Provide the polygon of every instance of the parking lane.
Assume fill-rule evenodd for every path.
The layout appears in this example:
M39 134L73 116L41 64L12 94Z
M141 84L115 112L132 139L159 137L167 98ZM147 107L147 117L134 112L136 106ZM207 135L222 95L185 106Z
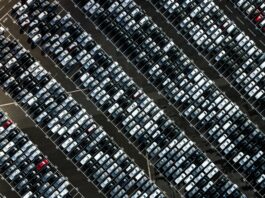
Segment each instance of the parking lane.
M43 54L39 47L32 49L30 44L28 41L28 37L24 34L20 34L18 30L19 30L19 26L16 24L14 22L10 16L6 16L8 18L4 24L14 36L14 37L18 39L23 46L28 50L29 50L32 55L38 59L38 60L43 66L59 83L61 83L66 90L66 92L72 95L76 100L82 104L85 109L95 117L96 121L103 125L103 129L112 129L106 131L113 137L120 146L125 149L125 150L136 162L142 168L147 171L146 164L141 162L145 161L145 158L138 154L137 150L132 146L127 144L128 141L124 138L112 124L105 118L99 115L101 114L99 110L95 107L95 105L90 102L86 99L86 95L70 80L68 76L67 76L61 71L56 63L46 55Z
M90 115L83 115L88 117L89 120L83 124L85 125L89 124L93 125L87 130L94 130L90 134L84 133L80 136L83 138L87 136L86 142L91 144L86 145L93 147L89 150L84 143L82 138L81 140L75 134L69 133L69 137L70 136L79 142L82 141L83 142L80 146L82 146L82 150L77 150L78 154L82 154L87 148L87 152L91 152L92 157L96 159L87 159L90 164L83 164L83 159L80 163L76 163L75 160L79 161L83 158L77 159L79 158L73 158L76 156L68 156L67 159L70 158L80 172L82 167L82 173L88 177L86 178L90 180L100 189L104 189L104 193L109 193L110 190L115 190L117 186L121 179L120 178L116 178L118 175L111 172L107 172L109 164L104 164L100 156L98 159L98 156L103 155L105 160L114 165L116 165L112 163L120 164L116 167L119 168L119 172L125 176L125 175L130 173L130 176L127 177L130 182L129 186L130 185L129 189L126 189L128 194L135 193L131 191L128 191L130 188L136 189L140 192L153 193L159 193L163 197L164 197L163 193L145 176L144 172L135 165L132 160L128 158L126 154L122 157L115 160L120 154L124 153L114 142L113 144L113 139L108 136L101 126L98 126ZM63 139L68 141L69 139L68 134L66 137L66 134L57 136L51 133L53 131L47 130L47 126L45 127L38 124L39 127L46 131L42 133L48 132L49 133L48 137L46 134L45 136L54 141L51 141L59 147L60 145L60 151L64 150L65 155L71 151L65 150L65 143L62 143ZM87 113L76 101L64 92L64 90L59 83L57 83L54 79L49 82L57 85L56 87L60 88L65 96L72 101L71 104L76 103L75 107L80 109L81 112L77 110L75 114L83 112ZM104 177L107 173L108 178L105 179L109 182L113 184L105 190L106 185L105 181L99 181L103 178L98 176L102 175L97 171L105 171ZM144 186L138 184L138 182L145 183L151 188L149 189L144 189ZM98 154L94 153L94 148L96 142L98 142L98 146L95 149L100 149ZM32 77L32 81L36 83L38 78L34 77L33 78L34 74L29 73ZM80 128L86 127L79 123L82 121L78 121L79 125L75 124L74 126L79 126L80 130L85 130ZM84 171L88 168L93 168L94 172ZM37 122L36 117L33 117L31 113L31 120ZM28 52L23 52L28 55L27 57L28 59L32 56L29 56ZM41 100L37 101L38 105L42 104ZM53 113L51 119L58 115ZM62 119L59 115L57 116L61 119L60 122L64 123ZM49 76L49 80L51 77L51 75L46 73L45 75ZM47 86L46 92L51 92ZM125 164L122 164L123 160L127 160ZM124 165L129 165L129 167L125 169ZM45 71L47 71L42 68L39 64L39 68ZM71 115L72 119L75 119L74 115ZM133 170L137 172L129 173ZM89 134L93 137L88 138ZM89 166L92 162L93 167ZM110 181L110 177L114 179ZM55 111L58 113L59 110ZM39 63L38 61L34 63ZM23 67L23 72L25 69ZM66 99L66 104L68 104ZM88 167L84 169L87 165ZM46 85L49 86L49 83ZM58 95L55 97L59 97ZM23 109L25 110L25 106ZM68 114L70 115L70 111ZM108 158L112 158L108 160ZM47 125L47 123L44 124Z
M56 163L61 171L75 184L79 187L81 192L87 197L92 196L103 198L104 196L98 193L98 190L90 182L89 184L87 180L81 173L77 171L75 166L73 164L66 160L65 156L58 150L56 148L52 142L48 139L43 134L40 129L35 127L35 125L26 115L21 109L17 107L16 103L12 102L13 100L9 97L5 95L1 90L0 92L0 107L10 114L10 115L14 115L14 119L29 136L41 149L46 151L47 155ZM60 82L64 83L66 90L74 95L78 95L79 90L76 90L74 85L68 82L64 75L58 75L57 71L52 62L48 60L42 55L40 51L31 48L27 44L27 39L23 39L19 33L19 29L14 29L14 24L10 17L8 17L8 11L2 19L2 24L7 24L11 31L16 34L21 42L28 47L31 52L47 69L51 69L52 75L56 77ZM6 191L10 191L4 185L3 187ZM9 10L12 8L10 6ZM0 188L2 188L1 183ZM9 193L5 193L8 195Z
M92 103L88 102L83 94L72 94L75 99L79 102L90 112L91 112L97 122L102 125L104 129L110 129L106 131L118 142L118 143L135 161L138 165L148 173L147 165L146 160L142 155L139 155L137 150L130 144L128 142L118 131L111 123L107 121L107 120L95 107ZM7 17L7 19L4 23L6 27L9 27L9 29L20 41L27 49L29 49L34 56L38 58L45 68L53 74L57 74L55 78L63 85L73 84L67 78L62 80L56 78L59 77L63 78L66 76L56 68L56 65L48 58L44 56L41 57L39 48L31 49L29 48L29 44L25 36L18 33L18 27L10 22L10 17ZM148 167L151 169L153 179L154 178L158 177L157 173L154 173L152 165ZM150 89L151 86L146 83L143 82L140 84L148 89ZM96 33L94 37L100 37L100 33ZM105 45L109 51L108 45L109 46L107 42L105 42ZM133 71L132 67L128 67L128 70ZM139 78L139 75L135 75L134 78ZM121 56L119 56L117 60L120 61ZM84 18L83 18L79 19L84 21ZM167 183L163 183L165 187ZM72 4L71 2L67 4Z
M124 148L125 152L129 154L140 167L145 170L146 173L148 173L148 169L152 169L152 173L154 173L153 168L154 167L147 167L146 158L145 156L141 155L138 151L132 144L128 144L128 140L126 140L119 130L114 126L110 122L106 117L102 116L102 114L99 109L95 108L94 104L87 100L86 96L82 93L81 94L77 93L78 94L72 94L72 95L76 100L82 104L83 104L83 107L87 109L89 113L91 113L96 121L103 126L110 135L110 136L114 138L122 148ZM48 71L52 70L54 72L50 72L57 78L57 76L62 76L67 77L62 81L60 81L63 85L69 83L69 77L65 76L65 74L59 70L57 68L59 67L52 60L45 55L43 56L51 63L47 63L50 67L51 65L56 68L48 68L47 67ZM13 33L27 49L32 50L29 48L30 44L24 41L29 40L24 35L16 33ZM11 22L10 24L11 17L8 17L8 19L5 23L5 26L9 28L10 31L14 32L15 30L15 23L13 22L11 28ZM40 48L35 48L33 53L37 55L38 57L40 56L36 54L37 52L35 51L42 51L38 49ZM155 173L151 177L156 177ZM43 62L45 66L45 62L39 61L42 63ZM74 84L71 82L70 80L70 84ZM81 91L77 89L79 93ZM55 73L59 75L54 75ZM18 25L16 28L18 29Z
M103 11L105 9L107 10L108 7L107 7L107 5L110 6L110 4L107 4L106 7L104 7L105 5L101 7L104 7L104 9L102 9ZM109 13L106 11L106 15L105 16L109 15ZM103 28L104 27L99 25L105 31L107 30ZM122 7L121 5L120 7L117 6L118 7L117 9L119 8L119 9L122 9L122 8L120 8L120 7ZM93 20L95 20L96 21L96 19L95 19L96 17L95 16ZM126 44L127 47L128 45L130 46L129 44ZM101 1L100 4L103 4ZM100 23L99 20L97 22ZM114 6L113 6L113 9L114 9ZM113 15L114 15L114 12L113 12ZM114 21L112 25L114 24ZM119 21L121 23L124 21L121 22ZM129 34L127 36L130 37L130 36L128 36ZM99 2L98 0L97 2ZM98 6L99 8L100 6ZM93 16L91 18L93 18ZM124 32L126 32L126 30ZM137 20L139 19L140 20L139 18ZM118 19L117 19L118 22ZM104 12L102 11L102 12ZM128 17L129 18L129 16ZM108 21L106 20L106 21ZM146 65L148 65L146 64ZM118 3L117 3L118 4ZM95 6L96 7L96 6ZM129 7L129 6L128 6ZM92 9L91 9L92 10ZM98 9L99 10L99 9ZM92 12L92 11L91 11ZM103 14L102 14L103 15ZM124 14L125 15L125 14ZM117 16L118 17L118 16ZM102 20L103 21L103 20ZM106 22L107 23L107 22ZM110 23L110 22L109 22ZM102 25L102 24L101 24ZM118 31L117 31L118 32ZM129 31L128 31L129 32ZM121 33L120 33L121 34ZM132 37L133 37L133 36ZM116 41L115 41L116 42ZM169 41L168 41L169 42ZM118 43L118 42L117 42ZM118 45L118 44L117 44ZM138 53L138 52L137 52ZM140 52L139 52L140 53ZM146 52L147 53L147 52ZM162 66L161 67L162 67Z
M31 120L28 116L26 116L25 112L15 104L5 106L5 104L0 108L12 116L12 120L14 120L25 134L27 134L32 141L37 145L39 149L43 151L49 158L52 161L57 165L59 170L77 187L78 187L81 193L86 197L92 195L96 197L103 198L102 194L98 194L98 190L91 184L87 182L87 180L81 173L76 170L75 166L67 160L65 157L44 134ZM0 183L0 186L4 191L7 196L10 194L10 188L7 188L7 186ZM0 90L0 99L3 94Z
M1 117L1 133L2 137L6 137L1 142L4 146L1 151L1 160L5 159L4 163L9 164L9 167L1 166L1 176L10 186L12 191L16 191L19 196L23 196L29 193L38 195L40 189L36 187L39 186L44 185L45 182L47 187L53 186L54 190L59 194L59 186L52 183L48 182L47 177L45 180L45 173L50 173L57 176L54 181L55 182L63 179L65 182L61 189L61 192L65 192L65 196L66 195L74 197L79 194L81 198L84 198L73 185L69 183L68 179L61 174L58 170L56 166L50 161L34 143L28 136L27 133L24 133L14 120L0 107ZM26 179L26 184L28 188L25 187L25 185L18 187L21 183L21 181L25 181L22 179ZM6 133L7 131L16 135L15 137L9 136L8 137ZM9 157L7 158L3 158L3 154ZM5 140L8 141L6 144L7 145L3 144ZM9 170L16 171L10 173ZM15 159L19 159L21 161L13 160ZM44 160L48 160L44 163L43 165ZM36 171L33 169L36 168ZM35 177L34 179L31 177Z
M95 115L95 120L105 128L110 130L113 137L116 138L115 134L117 130L102 114L98 109L96 109L94 104L88 103L84 95L80 97L82 90L76 89L75 85L65 78L65 75L57 69L53 69L57 66L46 57L40 55L39 49L29 49L31 53L35 53L34 56L39 57L47 69L52 71L52 75L62 83L62 85L66 85L68 92L72 94L75 99L82 104L85 104L85 108L92 112L93 115ZM150 97L154 99L154 101L158 103L162 101L158 106L165 106L164 110L166 111L169 116L175 120L179 121L180 125L184 125L189 125L189 123L181 120L179 116L175 116L178 112L160 95L156 93L157 91L150 83L150 82L137 73L136 69L133 69L130 63L122 63L124 69L128 74L132 76L135 81L142 87L144 87L144 91L147 92ZM106 48L110 53L114 55L114 59L120 62L126 61L121 53L115 51L115 47L111 47L108 42L106 42L104 37L99 36L98 30L94 33L101 44L102 43L103 48ZM65 2L65 7L69 8L70 12L80 21L82 25L84 24L85 28L91 32L90 27L87 23L84 16L80 12L76 12L76 9L73 8L72 2L62 0L62 2ZM146 163L141 156L136 155L136 161L140 166L144 168L151 178L157 180L160 184L159 174L153 172L154 169L148 165ZM188 126L187 129L191 135L195 139L199 142L199 147L203 148L202 150L208 153L209 147L207 150L208 144L203 144L203 142L199 136L193 134L193 128ZM220 80L220 83L217 83L219 87L223 90L229 89L226 83L220 79L218 74L214 73L212 75L210 70L209 74L216 80ZM136 151L130 148L132 147L128 145L127 147L128 143L124 138L119 145L124 145L127 153L133 152L129 156L134 156ZM217 161L221 159L216 153L212 153L212 159L217 165L221 167L227 166ZM234 182L239 184L240 188L246 187L242 181L240 181L241 178L236 176L231 181L239 180L239 181ZM7 26L11 27L10 24L11 22L9 17L9 19L5 16L1 19ZM243 99L240 108L246 108L249 116L253 111L248 110L248 105L246 107ZM29 43L25 42L24 37L16 33L17 35L16 37L20 39L21 37L24 46L29 46ZM240 98L238 99L237 95L233 93L233 91L231 88L231 93L233 100L240 101ZM3 105L3 107L11 107L14 103L6 101ZM194 54L188 49L192 48L188 45L186 49L192 55ZM228 170L229 177L234 173ZM173 190L172 197L178 196L174 192ZM16 31L17 27L11 29L12 32ZM195 54L196 60L201 55ZM160 185L165 185L165 189L169 186L164 183ZM166 192L170 192L172 189L168 188ZM178 40L178 36L175 35L174 38ZM186 47L185 40L182 44ZM117 134L117 140L121 139ZM49 60L46 65L46 60ZM252 194L249 195L252 197Z

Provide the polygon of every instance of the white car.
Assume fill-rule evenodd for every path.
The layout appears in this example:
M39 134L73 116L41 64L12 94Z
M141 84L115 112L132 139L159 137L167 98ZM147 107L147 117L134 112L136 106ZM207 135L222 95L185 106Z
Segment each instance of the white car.
M243 49L246 51L248 51L251 47L255 45L254 41L253 40L249 40L251 41L247 41L249 42L243 46Z
M128 112L130 113L138 106L136 102L133 102L127 109Z
M41 40L42 36L41 34L39 34L35 35L32 39L32 42L35 43L37 43Z
M4 34L5 30L5 28L1 26L0 27L0 35Z
M203 8L204 12L207 13L215 6L214 2L210 2L207 6Z
M76 141L73 141L66 149L67 152L70 153L72 151L74 147L78 145Z
M93 84L95 84L95 85L99 84L99 81L94 79L93 75L92 77L91 75L84 83L81 83L81 84L83 88L87 88L90 84L94 86Z
M65 149L74 141L71 137L67 139L61 144L61 146L64 150Z
M236 184L234 184L228 189L227 190L227 194L229 195L233 193L238 187Z
M248 94L251 98L252 97L261 89L257 86L256 86L248 92Z
M23 198L29 198L34 194L30 191L28 192L21 197Z
M84 156L80 162L82 166L86 164L88 160L89 160L93 157L89 154L88 154Z
M29 37L32 38L40 32L40 29L37 27L34 28L34 29L29 32Z
M73 124L75 125L71 126L67 132L70 134L71 134L79 128L79 125L77 124Z
M98 10L99 10L104 9L97 3L95 4L91 7L88 9L90 10L88 10L91 15L92 15ZM102 10L102 11L103 11L104 10Z
M97 128L96 124L94 124L89 128L88 127L87 132L91 132L95 129Z
M54 118L49 122L47 126L49 127L47 128L52 128L55 124L59 122L59 119L56 117Z
M170 14L174 12L176 8L180 6L177 2L173 2L175 3L169 7L168 11Z
M88 52L84 49L78 53L75 58L79 61L86 55L88 55Z
M63 127L61 128L57 127L59 128L54 130L55 131L57 131L58 135L62 135L68 130L67 127Z
M57 47L59 48L55 48L57 49L53 52L55 56L56 56L62 52L64 50L63 47Z
M245 155L239 162L240 166L243 166L250 158L250 156L249 155Z
M177 185L186 178L186 177L185 173L183 173L178 177L173 181L177 184Z
M213 176L219 172L219 170L215 167L209 174L208 172L208 177L211 179Z
M169 0L167 1L166 2L163 6L166 10L170 7L172 6L170 5L174 3L174 0Z
M265 179L265 174L263 174L258 178L257 183L260 183L258 184L262 183Z
M78 36L77 41L79 43L80 43L86 38L90 36L87 32L84 31L81 35Z
M67 14L63 17L62 17L60 21L62 25L66 23L71 19L71 15L69 13Z
M16 12L17 15L19 16L23 14L28 8L29 7L25 4L21 6L20 6L18 10Z
M61 16L60 15L56 15L50 22L51 25L55 25L57 22L61 20Z
M51 128L51 132L54 134L58 132L61 128L62 126L59 124L57 124Z
M214 58L217 62L221 60L222 57L226 54L224 50L223 50L218 54L216 54L218 55Z
M230 139L226 139L219 147L223 150L231 143L231 140Z
M22 5L22 4L23 3L19 2L15 4L12 8L13 11L17 11Z
M204 32L201 28L198 32L197 31L195 35L193 35L193 38L196 42L203 34L204 36Z
M234 164L235 163L239 161L244 155L244 154L245 153L242 152L238 153L233 159Z
M51 47L49 47L49 51L52 52L53 52L60 46L60 42L59 41L55 41L57 42L53 43Z
M257 50L259 49L255 46L254 46L248 50L247 53L250 57L256 50Z
M200 11L201 13L202 8L201 10L201 6L200 8L199 6L195 8L190 14L190 15L193 19Z
M68 64L72 59L72 56L70 55L68 55L60 62L62 66L64 66Z
M213 40L215 40L222 32L222 30L218 28L217 27L216 25L216 29L212 31L210 35Z
M95 1L93 0L89 0L83 7L84 10L87 11L92 7L92 5L96 4L95 3Z
M90 96L94 98L98 93L102 90L101 87L99 87L99 86L95 88L90 94Z
M186 17L180 24L180 27L183 28L187 25L185 24L187 24L191 21L190 17Z
M202 31L202 30L199 25L197 25L193 27L189 32L190 36L194 35L196 32L201 31Z
M263 96L264 96L265 91L264 90L260 90L255 96L255 97L257 100Z
M196 42L196 44L199 46L203 44L201 43L205 43L203 42L207 39L207 35L203 34Z
M247 36L243 37L243 39L237 44L241 47L242 47L250 40L249 36Z
M91 55L90 54L86 54L80 61L80 62L83 66L86 62L88 62L89 59L91 59Z
M69 52L65 50L66 51L61 52L59 56L56 58L60 61L62 61L69 53Z
M226 156L227 155L235 148L235 145L233 143L231 144L226 148L225 148L224 152Z
M69 32L65 32L59 39L59 42L62 43L66 41L70 36L70 33Z
M237 2L237 6L240 7L247 1L245 0L240 0Z
M2 151L6 152L5 153L9 151L9 149L15 145L14 142L10 141L12 142L10 142L6 145L5 146L2 150Z
M217 45L221 43L225 38L225 36L224 35L220 35L215 41L216 46Z
M29 19L24 20L21 24L21 25L20 25L22 28L25 28L26 26L30 24L30 20ZM0 34L2 34L0 33ZM1 32L1 31L0 31Z

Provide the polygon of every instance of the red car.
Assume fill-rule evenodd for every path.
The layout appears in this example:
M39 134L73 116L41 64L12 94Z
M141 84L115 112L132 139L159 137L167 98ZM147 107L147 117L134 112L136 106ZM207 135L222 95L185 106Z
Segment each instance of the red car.
M262 21L262 20L264 16L261 14L259 15L256 17L255 17L254 21L257 23L261 21Z
M37 164L36 167L38 171L41 171L44 166L48 165L49 161L46 159L44 159L44 160Z
M13 121L9 119L2 125L4 129L7 129L13 122Z

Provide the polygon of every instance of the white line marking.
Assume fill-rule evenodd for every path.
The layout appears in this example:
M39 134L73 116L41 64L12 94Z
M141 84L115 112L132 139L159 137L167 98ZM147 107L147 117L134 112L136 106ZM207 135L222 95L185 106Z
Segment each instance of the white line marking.
M11 105L15 105L17 103L14 102L9 103L1 104L0 107L10 106Z
M225 6L232 14L233 12L226 4Z
M9 14L8 12L4 14L0 19L0 21ZM5 22L4 20L3 22Z
M238 21L242 23L243 24L245 23L238 17L236 17Z
M265 45L265 43L261 40L259 40L261 44L262 43L264 47Z
M248 28L248 29L252 35L256 37L256 35L252 30Z
M78 89L76 90L66 92L69 94L72 93L81 92L83 90L80 89Z

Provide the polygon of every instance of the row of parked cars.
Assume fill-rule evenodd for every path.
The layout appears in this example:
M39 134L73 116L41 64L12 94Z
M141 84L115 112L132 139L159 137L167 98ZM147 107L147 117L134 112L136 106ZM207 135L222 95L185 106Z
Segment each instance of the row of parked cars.
M265 2L262 0L229 0L250 19L264 34L265 32Z
M264 160L264 146L262 142L265 140L264 134L240 111L238 106L234 104L223 94L217 88L190 60L160 29L141 9L136 3L130 0L126 1L117 0L103 1L98 0L82 1L74 1L86 14L94 23L113 43L141 72L153 85L157 87L189 122L208 139L213 146L232 164L235 169L244 174L248 181L260 191L264 191L264 184L258 183L265 171Z
M178 0L151 0L153 4L180 33L209 61L220 74L222 74L239 93L264 117L265 115L265 109L263 108L265 104L265 74L264 70L265 66L265 53L257 47L256 44L235 25L212 0L187 0L179 2Z
M78 193L80 197L84 197L79 194L70 183L48 160L31 140L17 126L6 114L1 108L0 111L0 173L5 179L15 190L22 198L58 198L75 197Z
M122 198L153 197L165 198L165 196L160 190L146 175L113 141L102 128L98 126L93 119L80 104L77 103L64 89L18 42L11 37L0 35L0 45L0 87L16 101L35 122L51 139L72 162L108 197ZM33 153L29 156L33 157Z
M146 155L159 171L174 185L179 189L184 187L186 192L187 197L195 197L212 196L217 197L227 193L234 197L244 197L233 183L225 178L211 161L177 128L155 104L130 78L122 69L119 65L110 58L92 38L89 34L85 31L73 20L69 14L63 15L59 13L60 9L47 13L47 16L53 16L53 18L47 18L40 20L28 11L24 11L28 16L29 20L33 22L38 20L38 24L32 28L30 22L27 27L23 27L23 31L27 32L31 40L36 35L32 35L33 29L40 29L34 34L39 34L41 39L37 44L55 61L88 96L94 103L125 135L129 140L135 144L144 155ZM42 31L42 26L51 27L50 35L50 39L45 40L47 33ZM33 8L43 13L41 6ZM75 62L75 66L71 66L70 62ZM56 30L53 31L53 26L57 26ZM17 22L21 25L24 22ZM227 181L229 183L224 186Z

